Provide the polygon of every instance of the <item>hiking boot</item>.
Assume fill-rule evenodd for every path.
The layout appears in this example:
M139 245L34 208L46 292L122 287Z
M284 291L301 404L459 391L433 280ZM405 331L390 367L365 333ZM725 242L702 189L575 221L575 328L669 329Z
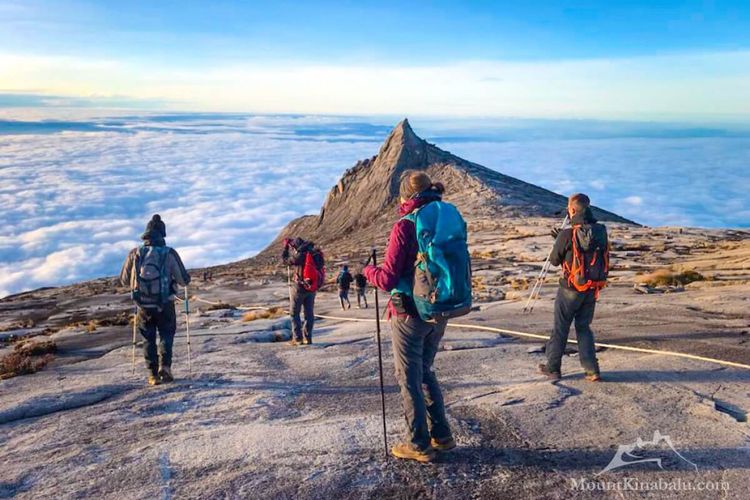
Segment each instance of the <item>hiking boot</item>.
M297 346L301 345L301 342L296 339L291 339L288 343L288 345L293 346Z
M391 451L392 455L397 458L417 461L423 463L429 463L435 459L435 450L430 447L425 450L420 450L408 443L401 443L394 446Z
M174 379L171 373L171 367L167 366L164 366L159 369L158 375L162 383L170 383L174 381Z
M312 339L304 338L302 341L302 345L309 345L313 344Z
M457 445L453 437L451 436L445 438L431 438L431 447L439 452L446 452L455 448Z
M541 363L543 364L539 364L538 369L540 373L550 380L561 380L561 372L551 372L548 367L546 363Z
M161 384L161 380L159 379L157 375L152 374L148 376L148 385L154 386L159 385Z
M585 378L587 381L594 382L598 382L602 381L602 379L599 373L595 372L588 372L585 374Z

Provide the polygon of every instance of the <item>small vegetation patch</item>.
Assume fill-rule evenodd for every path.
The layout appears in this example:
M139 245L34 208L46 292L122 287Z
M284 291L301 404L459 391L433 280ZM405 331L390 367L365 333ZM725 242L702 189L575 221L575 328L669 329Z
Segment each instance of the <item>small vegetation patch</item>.
M57 350L56 342L52 341L42 341L38 342L32 341L26 341L15 345L14 352L16 352L26 356L36 356L55 353Z
M0 328L0 332L10 331L14 330L27 329L33 328L36 326L36 322L30 318L26 318L7 325Z
M702 274L694 270L675 271L668 269L661 269L649 274L641 275L636 278L636 283L647 285L652 287L669 286L683 286L696 281L702 281L706 279Z
M286 311L279 307L270 307L272 308L249 311L244 314L242 318L244 322L249 322L261 319L272 319L280 317L286 315Z
M122 311L111 316L74 321L66 325L67 328L83 328L88 333L95 333L99 327L120 326L132 325L133 314L126 311Z
M508 284L509 284L510 288L514 290L527 290L529 287L529 280L524 277L520 278L511 278Z
M9 354L0 359L0 379L5 379L21 375L32 374L42 369L55 358L53 354L57 349L56 344L52 341L33 342L29 341L16 344L12 353Z

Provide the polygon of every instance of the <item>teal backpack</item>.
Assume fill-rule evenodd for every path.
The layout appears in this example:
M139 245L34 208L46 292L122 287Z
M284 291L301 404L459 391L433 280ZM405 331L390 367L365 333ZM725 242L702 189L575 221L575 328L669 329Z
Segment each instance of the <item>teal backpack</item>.
M423 320L433 322L441 318L446 319L464 315L470 313L472 301L471 264L467 241L467 225L457 208L452 204L440 201L434 201L403 217L415 223L418 246L418 253L415 265L414 281L410 291L399 290L412 295L418 314Z

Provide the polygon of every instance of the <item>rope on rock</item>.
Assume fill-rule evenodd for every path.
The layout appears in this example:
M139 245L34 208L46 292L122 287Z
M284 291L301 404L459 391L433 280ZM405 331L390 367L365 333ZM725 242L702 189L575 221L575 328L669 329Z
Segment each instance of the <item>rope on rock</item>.
M678 352L627 346L615 344L596 342L594 346L610 349L641 353L662 355L712 363L721 365L750 370L750 365L713 358ZM447 326L462 329L470 329L505 334L525 338L529 338L541 340L548 340L549 336L500 328L491 327L479 325L456 323L451 323ZM316 314L315 318L339 321L358 322L368 322L375 323L374 319L340 317ZM194 295L193 300L213 305L224 305L221 303L211 302ZM234 307L241 310L249 310L268 309L265 307L257 306L245 307ZM577 344L577 340L569 339L568 342Z
M750 369L750 365L685 353L635 347L606 343L596 342L595 345L603 348L669 356L713 363L737 368ZM547 340L550 337L543 335L499 328L468 324L454 323L449 323L449 327L464 329L471 329L511 335L519 337ZM316 315L316 318L345 321L373 322L376 320L368 319L346 318L340 317L320 315ZM568 342L578 344L576 340L569 339Z

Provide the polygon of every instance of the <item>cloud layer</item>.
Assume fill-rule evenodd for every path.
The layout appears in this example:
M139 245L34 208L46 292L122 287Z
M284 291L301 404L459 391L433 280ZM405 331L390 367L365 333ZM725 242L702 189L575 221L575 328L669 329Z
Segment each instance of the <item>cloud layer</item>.
M189 268L217 264L250 256L262 249L290 219L305 213L317 213L327 191L354 161L374 155L391 126L378 121L310 116L263 116L208 114L179 114L107 117L84 121L27 122L0 121L0 296L41 286L63 284L117 273L127 251L135 245L148 217L159 212L167 223L168 243L178 248ZM750 176L750 138L693 134L686 138L669 132L638 138L621 126L619 137L609 129L597 139L563 139L554 126L521 122L491 127L484 123L464 123L462 128L450 123L414 121L418 133L428 138L440 138L438 145L468 159L565 194L578 190L589 192L598 205L644 223L747 227L750 222L750 203L745 192ZM562 136L598 135L591 129L570 127Z

